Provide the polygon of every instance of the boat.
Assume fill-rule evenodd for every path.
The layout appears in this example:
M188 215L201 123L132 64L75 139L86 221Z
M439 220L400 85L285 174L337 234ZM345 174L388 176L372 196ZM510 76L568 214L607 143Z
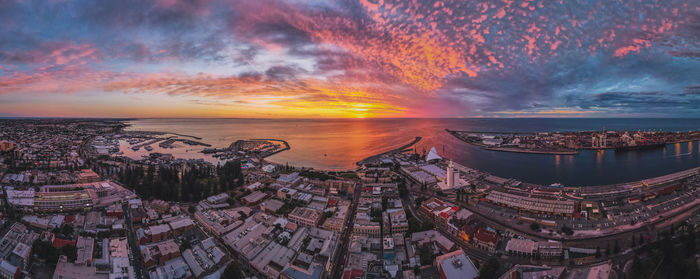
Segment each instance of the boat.
M615 151L618 152L632 151L639 150L646 150L663 148L667 145L664 143L647 143L649 144L644 144L629 146L620 146L615 148Z

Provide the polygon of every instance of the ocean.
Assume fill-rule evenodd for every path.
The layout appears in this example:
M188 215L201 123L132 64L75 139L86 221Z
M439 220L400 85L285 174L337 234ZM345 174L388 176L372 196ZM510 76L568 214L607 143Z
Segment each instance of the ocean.
M419 136L423 138L414 148L419 153L425 152L434 146L440 155L466 166L491 173L498 176L517 179L525 182L543 184L561 183L568 186L603 185L645 179L700 166L700 143L696 142L668 145L663 149L623 152L585 150L576 155L549 155L510 153L485 150L465 143L451 136L444 129L478 131L514 131L521 132L554 131L608 130L681 131L700 130L700 119L575 119L553 118L542 119L521 118L517 119L140 119L128 121L128 130L171 132L196 136L215 147L225 147L238 139L271 138L287 140L292 149L267 158L276 163L327 170L342 170L356 168L355 163L363 158L399 147ZM174 149L161 150L154 145L154 151L173 153L176 157L214 159L198 152L202 148L181 145ZM140 155L126 152L132 156Z

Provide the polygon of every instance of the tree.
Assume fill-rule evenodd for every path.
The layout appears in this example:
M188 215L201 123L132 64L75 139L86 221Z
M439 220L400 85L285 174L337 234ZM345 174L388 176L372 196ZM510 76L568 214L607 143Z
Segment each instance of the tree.
M69 261L74 263L77 258L77 247L69 244L60 248L59 251L61 255L66 255Z
M530 226L531 230L538 232L540 231L540 227L539 224L535 223L531 223Z
M186 250L191 248L191 244L189 240L185 239L183 239L179 248L180 248L181 253L182 252Z
M238 262L234 260L225 268L222 278L227 279L243 279L244 277L242 273L241 268Z
M500 268L500 264L496 258L490 258L490 259L486 261L479 271L479 278L482 279L493 279L498 278L498 269Z
M431 264L434 259L433 254L429 247L429 245L424 245L424 246L420 248L420 262L422 266L428 265L432 265Z
M74 231L73 227L67 224L63 224L61 227L60 232L62 234L68 236L68 235L72 235Z
M671 224L670 231L671 236L675 235L675 228L674 224Z
M596 247L596 251L595 256L598 260L601 256L601 254L600 247Z
M561 231L567 235L573 235L574 231L573 232L572 228L568 227L569 226L564 225L561 230Z
M617 240L615 240L614 247L614 253L616 254L620 253L621 247L620 249L619 241Z
M191 204L188 208L188 212L192 213L193 215L196 211L196 207L192 205Z

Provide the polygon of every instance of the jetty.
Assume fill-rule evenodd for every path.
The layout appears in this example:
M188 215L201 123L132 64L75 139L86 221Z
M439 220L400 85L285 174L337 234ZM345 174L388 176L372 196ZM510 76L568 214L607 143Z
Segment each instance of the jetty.
M419 136L409 143L395 149L390 150L386 152L374 155L361 160L356 163L359 166L366 164L368 164L378 160L380 158L384 156L390 155L392 154L401 153L408 149L417 143L423 138Z

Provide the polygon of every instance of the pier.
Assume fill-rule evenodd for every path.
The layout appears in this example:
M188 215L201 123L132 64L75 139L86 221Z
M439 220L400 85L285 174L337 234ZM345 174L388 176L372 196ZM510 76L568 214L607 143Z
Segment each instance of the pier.
M419 142L422 138L423 137L416 137L414 140L407 144L395 149L386 152L371 156L359 161L356 163L358 166L370 163L377 160L383 156L389 155L391 154L400 153L414 145Z

